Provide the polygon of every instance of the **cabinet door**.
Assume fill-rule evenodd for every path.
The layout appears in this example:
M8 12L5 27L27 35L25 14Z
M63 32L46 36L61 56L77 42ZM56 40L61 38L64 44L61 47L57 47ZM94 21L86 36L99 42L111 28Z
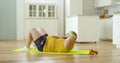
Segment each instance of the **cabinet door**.
M46 14L46 8L47 10L46 5L39 5L39 17L47 17Z
M43 19L39 20L34 20L36 21L32 20L29 20L25 21L25 32L25 36L28 36L26 34L28 34L29 30L32 28L42 28L50 35L58 36L58 26L57 19Z
M78 36L76 37L78 37L77 40L79 42L94 42L99 40L99 21L97 16L76 16L74 17L70 17L66 18L66 33L70 31L71 31L71 30L76 32Z
M99 34L100 29L99 31L100 27L99 29L100 25L98 24L100 24L97 16L81 16L79 17L78 30L79 28L78 33L78 41L83 42L92 42L99 41L99 36L100 32Z
M36 5L32 4L34 5L29 5L29 11L28 9L29 13L29 17L36 17Z
M48 5L48 13L47 13L49 18L52 17L56 17L56 11L55 13L56 9L55 5Z
M95 2L95 7L102 7L107 6L112 4L112 1L110 0L94 0Z
M113 19L113 44L120 44L120 16L114 16Z
M113 23L112 19L100 19L100 24L101 22L100 27L101 31L100 32L100 39L104 40L108 39L112 39L112 34L113 30L112 32L113 28L112 30L112 23L113 25L112 21Z
M27 6L27 13L26 11L27 15L26 13L27 16L25 17L30 18L56 18L56 8L55 4L50 4L52 3L47 4L43 3L38 4L36 3L28 3Z

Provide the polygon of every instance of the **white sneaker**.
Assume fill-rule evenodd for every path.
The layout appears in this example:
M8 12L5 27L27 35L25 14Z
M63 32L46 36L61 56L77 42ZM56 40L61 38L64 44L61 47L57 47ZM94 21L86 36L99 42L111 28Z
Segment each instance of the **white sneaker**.
M31 48L36 48L35 44L31 44L30 47Z
M29 48L24 47L20 49L23 51L29 51Z
M31 46L30 44L30 48L34 48L34 47L33 43Z

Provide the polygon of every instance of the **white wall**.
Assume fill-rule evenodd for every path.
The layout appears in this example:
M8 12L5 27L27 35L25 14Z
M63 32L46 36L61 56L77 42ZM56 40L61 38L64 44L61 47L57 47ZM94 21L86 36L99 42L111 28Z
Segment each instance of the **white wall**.
M0 40L15 40L16 38L16 0L0 0Z
M17 23L16 21L17 27L16 26L17 29L17 38L15 39L19 40L23 40L24 38L24 0L18 0L16 1L17 5Z

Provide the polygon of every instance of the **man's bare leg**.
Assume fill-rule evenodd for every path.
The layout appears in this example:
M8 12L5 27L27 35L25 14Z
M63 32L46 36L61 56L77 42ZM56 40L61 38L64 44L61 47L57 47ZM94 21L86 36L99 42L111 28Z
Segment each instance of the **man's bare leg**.
M28 32L28 35L26 39L26 48L30 48L31 42L32 44L33 39L30 32L29 34Z
M37 29L40 34L43 35L47 34L45 30L43 28L39 28Z
M41 32L40 34L39 31L37 29L33 28L29 31L27 38L26 39L26 48L30 48L31 43L37 39L41 36Z

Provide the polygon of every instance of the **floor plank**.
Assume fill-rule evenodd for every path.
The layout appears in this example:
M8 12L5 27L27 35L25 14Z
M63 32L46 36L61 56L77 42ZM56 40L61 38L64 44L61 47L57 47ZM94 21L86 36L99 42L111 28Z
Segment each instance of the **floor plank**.
M116 48L115 45L113 45L111 41L102 41L95 43L76 43L74 49L93 49L98 50L99 54L97 55L66 55L62 54L58 55L57 53L57 55L53 54L47 54L31 53L19 53L13 52L10 50L14 50L14 49L23 47L25 44L24 42L26 41L0 41L0 63L39 63L37 62L42 63L120 63L120 48Z

